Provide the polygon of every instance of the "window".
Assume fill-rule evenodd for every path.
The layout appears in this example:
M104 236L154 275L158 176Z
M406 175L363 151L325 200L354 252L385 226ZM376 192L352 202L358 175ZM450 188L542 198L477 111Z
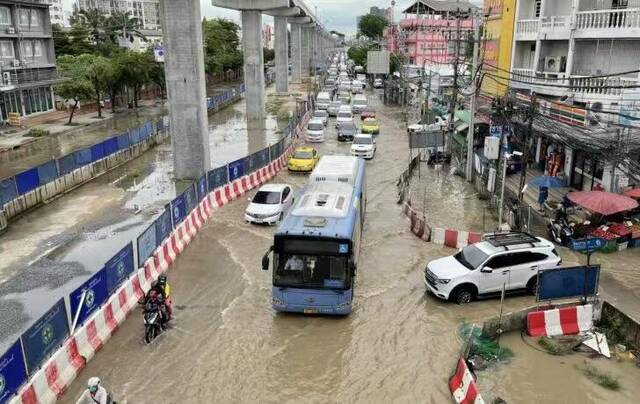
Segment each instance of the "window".
M36 57L41 57L42 55L42 41L36 40L37 41L33 41L33 55Z
M26 58L32 58L33 56L33 42L31 41L26 41L26 40L22 42L22 46L23 56Z
M532 263L532 264L547 259L547 257L545 254L533 252L521 252L512 254L510 261L510 265L522 265Z
M9 8L7 7L0 7L0 25L11 25L11 13Z
M512 254L505 254L503 255L497 256L489 260L485 266L494 269L498 269L506 267L512 265Z
M0 41L0 57L4 59L13 59L15 58L14 49L12 41Z
M30 22L31 26L36 27L38 27L40 24L39 12L36 10L30 10Z
M19 12L19 24L22 26L29 26L29 10L27 9L20 9Z
M290 192L290 188L286 187L283 191L282 196L282 201L284 202L287 198Z

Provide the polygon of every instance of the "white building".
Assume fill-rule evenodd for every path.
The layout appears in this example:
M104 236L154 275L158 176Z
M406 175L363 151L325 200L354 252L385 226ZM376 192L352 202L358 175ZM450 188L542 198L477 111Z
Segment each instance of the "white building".
M50 11L51 24L57 24L63 26L68 26L68 16L63 10L63 0L42 0L42 3L50 5L49 13Z
M640 74L634 73L612 77L592 78L588 76L601 76L640 69L640 0L518 0L516 10L516 19L511 71L517 74L512 79L526 82L511 81L511 87L534 90L537 94L563 98L574 104L591 108L597 102L596 108L619 109L624 101L639 99L638 89L608 88L639 84Z
M159 30L161 27L160 0L77 0L74 6L75 10L98 9L109 15L116 11L129 12L141 21L143 30ZM60 0L48 0L51 1L62 1Z

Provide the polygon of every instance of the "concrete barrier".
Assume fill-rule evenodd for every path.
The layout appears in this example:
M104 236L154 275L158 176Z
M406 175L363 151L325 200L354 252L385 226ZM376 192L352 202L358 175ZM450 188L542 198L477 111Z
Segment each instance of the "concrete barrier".
M530 336L538 337L539 336L549 336L570 335L577 334L591 330L593 326L593 306L590 304L583 305L531 312L527 314L527 331Z
M480 394L474 377L468 367L464 358L460 357L457 362L455 373L449 378L449 389L456 403L463 404L485 404Z

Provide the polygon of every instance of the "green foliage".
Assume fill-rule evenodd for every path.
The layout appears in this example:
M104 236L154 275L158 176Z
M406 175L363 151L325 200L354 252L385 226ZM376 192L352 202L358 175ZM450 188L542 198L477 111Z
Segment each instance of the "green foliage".
M400 71L405 62L405 60L404 56L400 53L392 53L390 56L390 73L392 74L396 72Z
M31 129L30 129L28 133L24 136L38 138L49 135L49 131L43 128L35 127Z
M366 70L367 54L370 47L350 47L347 53L349 58L353 60L356 65L364 66Z
M263 55L264 63L266 63L275 59L275 50L273 49L263 48Z
M604 388L609 390L618 391L621 387L618 379L606 372L602 371L598 369L592 365L585 363L584 367L579 367L580 371L588 378L597 384Z
M68 79L55 85L55 93L65 99L78 101L92 98L93 94L93 87L86 73L86 66L82 65L78 62L78 57L69 55L58 57L57 64L59 72ZM71 123L75 109L74 105L69 118L69 125Z
M477 356L487 361L503 361L507 360L513 356L513 352L508 348L500 347L498 342L482 335L482 328L465 322L459 327L458 334L463 341L467 341L471 339L470 355Z
M375 40L381 38L383 35L384 29L387 25L387 22L385 18L372 14L368 14L362 17L358 25L358 33L369 38L370 39Z
M209 74L219 74L229 70L234 70L241 67L243 63L243 58L242 53L239 49L240 42L239 38L239 34L240 27L232 21L220 18L208 20L203 20L203 33L205 60L205 71Z

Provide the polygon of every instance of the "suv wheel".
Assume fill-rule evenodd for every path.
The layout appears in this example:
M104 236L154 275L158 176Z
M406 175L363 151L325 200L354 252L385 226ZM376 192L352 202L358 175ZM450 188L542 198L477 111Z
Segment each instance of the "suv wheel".
M530 296L531 295L535 296L537 291L537 277L532 277L528 282L526 286L527 292Z
M470 303L475 298L473 290L469 287L463 287L461 288L456 290L453 295L453 301L460 305Z

